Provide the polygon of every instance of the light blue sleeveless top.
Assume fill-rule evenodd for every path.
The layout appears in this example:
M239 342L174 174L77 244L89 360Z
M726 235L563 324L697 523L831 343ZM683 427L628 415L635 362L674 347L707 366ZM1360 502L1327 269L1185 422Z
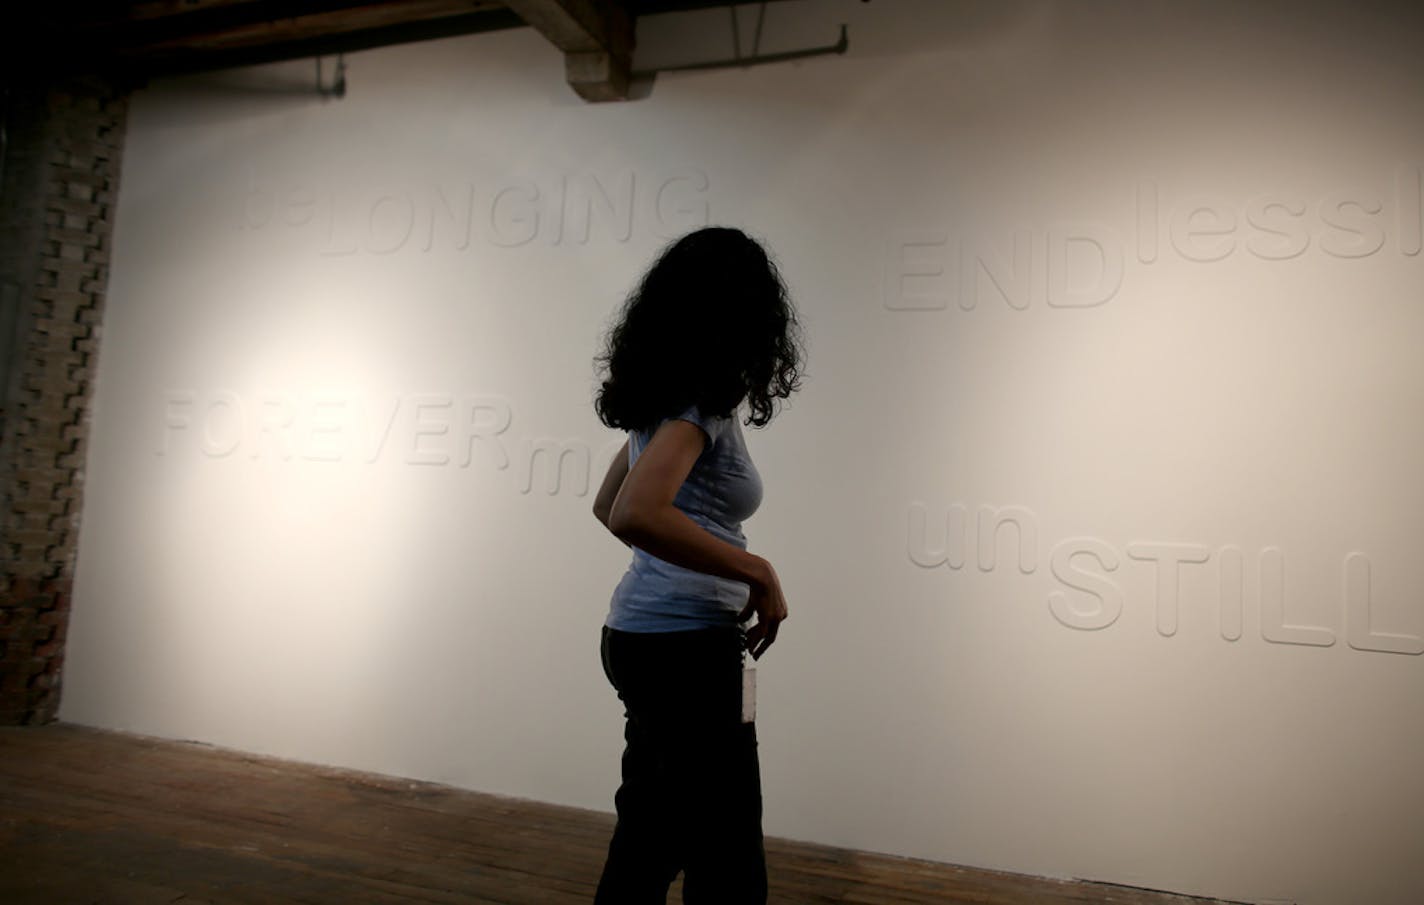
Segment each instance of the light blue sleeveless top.
M630 632L663 632L738 625L736 618L748 600L748 584L691 570L665 562L635 547L631 564L613 593L606 625L613 629ZM740 525L759 508L763 491L760 476L749 457L736 411L729 417L704 416L695 406L674 417L698 425L707 436L707 444L676 495L674 505L714 536L743 549L748 546ZM659 424L644 431L629 431L629 468L634 464Z

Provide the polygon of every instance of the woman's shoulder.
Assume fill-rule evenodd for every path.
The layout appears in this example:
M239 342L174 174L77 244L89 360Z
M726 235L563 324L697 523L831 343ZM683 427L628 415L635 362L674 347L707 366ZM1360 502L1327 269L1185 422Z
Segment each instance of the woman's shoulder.
M670 420L679 420L691 422L702 429L709 439L709 445L714 445L723 437L735 432L737 421L737 412L735 408L729 413L716 413L709 408L693 403L680 411L659 420L658 424L649 429L649 435L655 431L657 427Z

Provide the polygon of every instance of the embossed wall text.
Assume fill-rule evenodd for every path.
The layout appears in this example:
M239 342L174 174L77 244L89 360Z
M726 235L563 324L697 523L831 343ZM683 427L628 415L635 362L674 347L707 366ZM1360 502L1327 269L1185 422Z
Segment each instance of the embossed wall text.
M982 573L997 570L1001 548L1011 544L1018 573L1029 576L1036 571L1039 554L1037 519L1025 506L979 506L971 520L969 506L956 502L935 513L922 501L908 506L907 555L919 568L963 570L972 557ZM1210 605L1215 610L1220 637L1231 642L1242 638L1245 553L1238 547L1162 541L1135 541L1125 546L1126 558L1151 565L1155 579L1153 607L1157 633L1166 638L1178 633L1180 609L1203 602L1182 600L1181 575L1185 568L1204 567L1215 560L1218 596ZM1116 623L1128 602L1122 587L1113 577L1125 562L1117 547L1100 537L1080 536L1062 539L1051 546L1047 558L1051 575L1063 588L1049 592L1046 603L1051 616L1063 626L1080 630L1102 630ZM1349 552L1343 560L1339 613L1347 645L1354 650L1419 655L1424 653L1424 636L1379 626L1372 604L1371 563L1366 553ZM1284 551L1272 545L1258 552L1260 632L1264 640L1275 643L1323 647L1334 646L1340 633L1340 625L1313 625L1291 621Z
M687 169L654 174L632 172L562 174L544 180L491 184L466 182L410 188L351 187L341 188L315 181L309 183L273 182L250 172L242 194L240 225L244 232L278 234L284 241L326 256L374 255L468 249L474 243L510 248L537 243L553 246L582 245L594 241L627 242L640 233L669 240L710 221L709 179L701 170Z
M1128 230L1101 221L1063 221L1040 228L1016 228L992 234L956 234L945 228L899 229L889 235L884 254L882 305L892 311L941 310L953 305L966 312L991 303L1022 312L1036 305L1067 309L1099 307L1120 295L1130 264L1152 265L1170 253L1186 261L1209 264L1244 255L1266 262L1286 261L1312 252L1347 261L1368 258L1391 249L1407 258L1419 257L1424 244L1424 167L1399 166L1389 189L1353 188L1307 196L1268 191L1242 200L1207 194L1171 194L1151 180L1135 185Z
M537 488L550 495L569 493L580 497L589 493L594 466L607 463L624 442L621 437L603 443L595 456L594 445L580 438L529 437L517 440L510 432L515 420L513 404L502 395L426 393L374 397L335 393L301 395L280 391L244 396L227 388L201 392L177 389L165 393L158 409L155 454L166 457L196 457L207 460L241 459L270 463L390 463L426 467L481 468L512 472L517 490L528 495Z

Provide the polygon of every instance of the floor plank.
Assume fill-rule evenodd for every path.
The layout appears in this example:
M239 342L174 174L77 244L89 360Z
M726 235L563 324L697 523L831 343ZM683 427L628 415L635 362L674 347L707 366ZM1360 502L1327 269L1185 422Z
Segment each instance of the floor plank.
M436 784L288 761L208 746L56 722L42 727L0 727L0 900L10 905L171 905L281 905L338 903L556 905L591 902L613 823L611 814L488 795ZM772 903L857 903L864 905L1182 905L1214 901L1110 885L1064 882L767 838ZM667 901L681 901L680 878Z

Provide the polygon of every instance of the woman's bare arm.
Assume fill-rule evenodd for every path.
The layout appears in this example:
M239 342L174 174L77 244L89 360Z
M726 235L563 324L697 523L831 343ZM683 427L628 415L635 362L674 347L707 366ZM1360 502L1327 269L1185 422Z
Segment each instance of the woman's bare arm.
M612 460L595 497L592 511L596 517L607 529L614 501L629 472L629 444L626 440L622 447Z

